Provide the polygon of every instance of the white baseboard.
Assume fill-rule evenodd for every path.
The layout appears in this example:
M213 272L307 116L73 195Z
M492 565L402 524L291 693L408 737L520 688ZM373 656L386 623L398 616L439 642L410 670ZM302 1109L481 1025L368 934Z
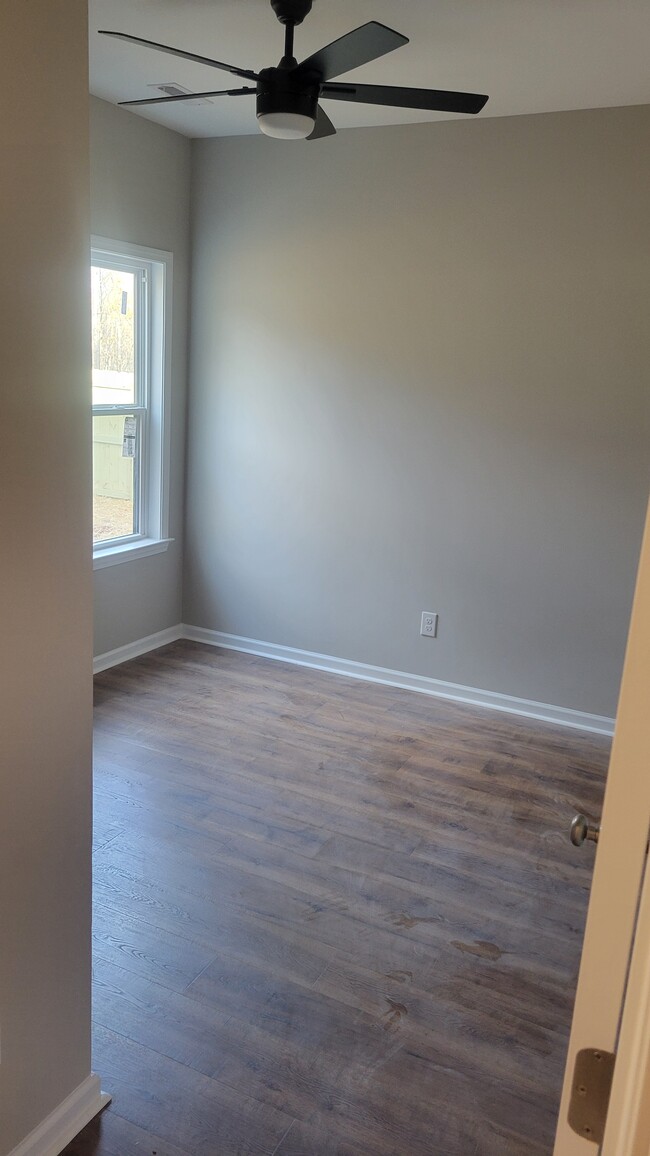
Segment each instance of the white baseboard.
M182 638L342 675L352 678L384 684L479 707L492 709L536 720L546 721L557 725L609 736L613 735L615 719L493 692L334 657L183 624L180 628Z
M184 624L172 627L96 657L94 661L94 673L100 672L180 639L185 639L329 672L356 679L387 685L483 708L487 708L531 719L611 737L614 732L615 719L462 685L381 667Z
M39 1125L12 1152L9 1156L58 1156L70 1142L112 1099L109 1095L101 1092L99 1077L91 1074Z
M182 626L179 624L95 657L93 665L95 674L133 659L167 644L178 640L184 636Z

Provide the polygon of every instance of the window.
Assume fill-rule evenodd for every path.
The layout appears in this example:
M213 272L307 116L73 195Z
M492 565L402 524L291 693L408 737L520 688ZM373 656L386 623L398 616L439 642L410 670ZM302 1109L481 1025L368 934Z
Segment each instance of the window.
M171 254L97 238L93 242L91 258L93 462L93 542L95 567L103 567L168 548L168 497L169 479L168 400L170 361Z

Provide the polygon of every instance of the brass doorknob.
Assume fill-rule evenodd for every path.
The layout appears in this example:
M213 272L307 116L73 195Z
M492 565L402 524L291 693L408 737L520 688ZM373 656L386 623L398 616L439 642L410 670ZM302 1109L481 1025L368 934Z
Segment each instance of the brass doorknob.
M571 823L570 834L571 841L575 846L580 847L587 840L596 843L598 842L600 831L600 824L596 823L591 823L584 814L576 814Z

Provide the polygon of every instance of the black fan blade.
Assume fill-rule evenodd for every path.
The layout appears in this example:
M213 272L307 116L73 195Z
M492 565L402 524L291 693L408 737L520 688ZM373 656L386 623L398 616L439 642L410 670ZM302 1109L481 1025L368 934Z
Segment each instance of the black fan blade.
M476 114L483 108L489 98L484 95L448 91L359 84L324 84L320 96L330 99L389 106L466 114Z
M121 106L127 106L153 105L183 101L189 101L204 98L211 98L222 95L233 96L256 93L256 88L242 88L238 89L183 94L154 98L147 98L136 100L117 102Z
M314 129L307 139L312 140L318 139L336 134L336 129L329 117L319 104L317 112L317 117Z
M408 38L377 22L371 21L336 40L299 64L296 71L299 75L316 74L322 82L340 75L380 57L408 43Z
M112 37L148 47L185 59L220 69L243 78L257 80L259 75L251 71L242 69L237 67L192 53L128 34L114 31L99 30L98 34Z

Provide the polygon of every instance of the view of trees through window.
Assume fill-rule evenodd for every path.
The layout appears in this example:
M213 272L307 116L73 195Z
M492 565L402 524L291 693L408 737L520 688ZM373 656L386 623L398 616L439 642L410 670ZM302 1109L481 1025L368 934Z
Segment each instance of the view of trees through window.
M93 302L92 360L93 370L122 372L134 376L134 309L133 274L117 270L93 267L92 274Z

